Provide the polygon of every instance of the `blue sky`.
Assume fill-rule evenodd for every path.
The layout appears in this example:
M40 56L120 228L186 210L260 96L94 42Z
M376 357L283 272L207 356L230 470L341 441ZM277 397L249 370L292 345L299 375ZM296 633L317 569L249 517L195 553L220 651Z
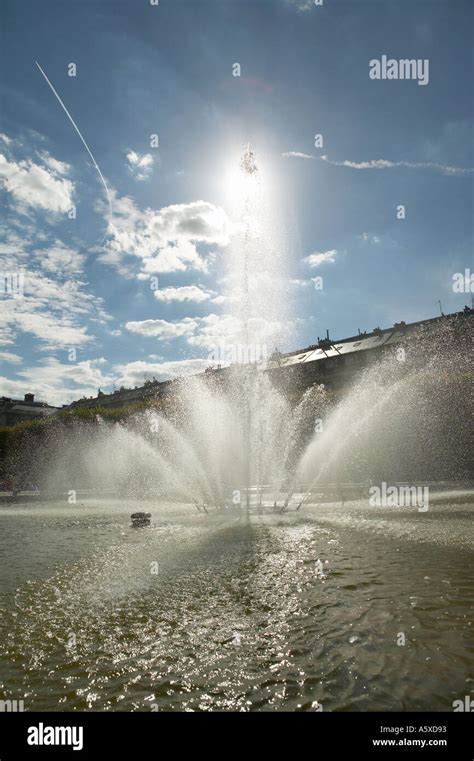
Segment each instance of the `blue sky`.
M29 391L57 405L115 387L141 385L145 377L163 378L204 368L215 344L235 342L235 311L226 271L238 244L234 206L229 203L229 171L249 141L266 173L261 190L274 222L270 227L281 277L274 295L268 285L265 302L284 315L285 326L262 332L271 347L289 351L313 343L328 330L334 339L375 327L436 316L440 298L445 313L462 309L471 295L453 293L452 275L472 266L473 212L472 2L461 0L324 0L323 7L306 0L163 0L155 7L148 0L4 1L2 7L0 130L1 273L24 273L24 297L0 294L0 395L17 396ZM369 61L382 58L429 60L429 81L369 79ZM105 180L112 206L112 218L99 172L35 62L40 64L86 141ZM396 218L399 205L405 206L405 219ZM322 134L323 146L315 146L314 135ZM159 135L159 147L150 144L153 134ZM323 289L315 289L316 277L322 277Z

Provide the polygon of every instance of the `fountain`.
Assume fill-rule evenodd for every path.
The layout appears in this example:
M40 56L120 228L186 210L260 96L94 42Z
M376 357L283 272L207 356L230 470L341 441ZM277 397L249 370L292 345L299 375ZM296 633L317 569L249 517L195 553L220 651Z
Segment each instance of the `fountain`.
M237 366L217 375L210 373L181 380L172 399L161 409L150 409L133 416L125 424L104 422L66 427L48 440L49 466L44 487L51 492L61 488L109 490L126 499L138 498L187 503L202 514L233 506L256 510L298 510L328 493L341 502L341 494L365 496L370 484L382 480L390 482L430 482L439 479L460 479L468 470L466 442L469 436L463 405L462 373L467 370L467 355L458 354L452 344L446 352L447 335L441 335L436 346L430 343L422 357L419 348L401 365L392 353L360 373L342 395L337 396L320 384L312 385L295 401L275 386L261 365Z
M255 153L251 150L249 142L245 150L240 162L240 166L243 172L248 175L252 175L256 173L258 169L256 162Z
M37 503L2 507L3 584L7 590L2 641L5 697L26 695L29 710L181 711L316 710L450 710L465 689L471 636L469 614L472 598L472 559L469 542L472 494L458 488L470 468L470 429L466 402L469 385L469 336L451 320L442 320L430 338L413 328L399 353L395 344L371 364L344 365L344 386L322 385L316 372L305 381L285 365L278 353L266 361L264 352L243 352L259 360L177 380L145 408L117 422L86 409L83 418L66 413L44 426L33 427L10 452L7 473L26 473L42 490ZM248 145L239 168L240 186L238 242L227 258L236 332L232 340L238 347L278 341L283 301L276 298L283 257L265 225L261 166ZM444 480L457 484L431 511L376 509L367 498L372 484L428 484ZM407 647L397 647L396 635L407 631ZM266 266L268 288L260 289Z
M318 382L295 395L275 385L264 361L231 365L226 371L181 379L170 401L131 417L125 424L97 421L52 428L43 445L45 462L34 452L37 482L50 492L75 489L111 490L122 498L146 498L186 502L203 514L229 506L283 511L293 508L298 511L324 492L344 501L345 495L366 493L369 484L377 480L431 480L437 477L456 478L467 471L464 402L465 386L457 382L468 374L468 353L448 322L432 339L423 339L415 332L401 362L395 348L373 365L358 373L338 397ZM275 317L283 309L273 290L261 289L260 275L264 264L277 291L284 281L282 254L269 233L268 212L262 199L262 182L254 151L247 145L239 164L240 188L235 211L239 219L237 243L229 257L229 276L236 329L233 341L247 349L244 356L262 356L262 352L249 351L263 340L267 342L283 335L284 325ZM458 424L455 430L452 424L453 414Z

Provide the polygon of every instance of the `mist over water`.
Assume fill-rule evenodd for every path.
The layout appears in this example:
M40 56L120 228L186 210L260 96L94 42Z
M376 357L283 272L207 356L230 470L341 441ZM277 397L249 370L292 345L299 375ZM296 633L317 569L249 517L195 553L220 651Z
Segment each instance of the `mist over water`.
M162 411L150 410L138 414L125 423L94 422L56 430L46 445L49 455L36 475L47 492L55 492L65 489L110 489L120 496L141 496L203 502L220 508L229 503L233 490L245 490L248 483L256 492L265 486L266 501L283 500L294 492L328 483L373 483L379 481L431 482L442 479L453 481L467 479L471 468L471 430L465 407L465 375L468 371L468 357L453 351L453 335L445 334L422 349L415 344L412 358L408 349L404 363L397 360L395 351L359 373L343 395L336 396L319 383L306 390L296 402L289 399L285 389L278 389L267 374L251 367L230 370L224 383L211 375L182 380L173 399ZM451 341L448 352L445 348L448 336Z

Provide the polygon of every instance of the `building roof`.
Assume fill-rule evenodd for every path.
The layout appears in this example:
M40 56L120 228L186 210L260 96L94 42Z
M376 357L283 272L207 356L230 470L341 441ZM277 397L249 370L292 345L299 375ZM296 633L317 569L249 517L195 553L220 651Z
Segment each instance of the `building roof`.
M451 320L474 315L473 309L467 309L464 311L407 324L403 323L397 323L391 328L381 329L377 328L369 333L364 333L337 341L326 339L320 342L320 346L313 346L288 353L278 353L278 358L274 355L267 360L255 363L254 366L260 371L283 369L298 365L305 365L314 361L325 360L371 350L399 343L410 333L421 326L428 331L435 330L439 325L447 320ZM168 388L173 388L173 384L180 379L176 378L171 380L150 382L145 386L117 391L112 394L101 394L97 397L72 402L71 407L94 404L101 402L105 404L116 404L137 398L141 399L147 396L152 396L157 389L163 392ZM228 367L218 367L214 372L226 372Z
M260 364L259 370L270 370L304 364L315 361L328 359L400 343L406 336L417 328L421 326L430 331L436 329L440 323L449 318L464 317L469 313L460 312L454 314L408 324L400 323L391 328L382 330L378 329L371 333L366 333L337 341L324 340L321 344L328 344L323 349L314 346L296 353L280 354L278 358L271 358L267 361ZM470 315L474 314L471 309Z

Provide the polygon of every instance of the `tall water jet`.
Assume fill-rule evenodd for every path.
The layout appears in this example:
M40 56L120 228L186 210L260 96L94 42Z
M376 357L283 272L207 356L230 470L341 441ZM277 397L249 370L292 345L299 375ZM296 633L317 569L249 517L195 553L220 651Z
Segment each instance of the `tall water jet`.
M258 171L258 167L256 162L255 153L251 150L250 143L248 143L240 161L240 166L242 170L245 174L250 175L254 174Z
M245 197L245 226L244 249L243 253L244 257L244 328L245 344L248 348L250 344L249 325L250 310L249 295L249 225L248 221L250 212L250 202L248 188ZM247 463L246 474L246 508L248 513L250 506L250 497L251 477L250 472L252 452L250 431L252 422L249 397L250 391L248 385L251 381L248 374L245 380L247 386L246 393L247 398L245 418L246 424L245 442ZM241 169L245 177L249 178L256 174L258 170L255 159L255 155L251 149L248 143L246 149L242 157L240 164Z
M264 160L258 159L252 146L247 143L229 179L232 195L229 213L235 224L234 240L226 258L228 290L227 297L233 322L224 340L236 350L231 352L237 364L249 364L246 368L240 367L241 389L245 403L243 414L246 432L244 446L247 463L247 475L245 479L246 505L250 506L250 477L252 460L260 457L259 451L265 444L260 444L249 434L253 427L251 400L257 378L252 363L267 360L275 347L285 341L288 325L286 317L286 295L285 236L279 228L275 205L270 199L276 183L269 181L269 171Z
M288 343L290 323L287 317L288 285L286 236L282 223L283 216L277 196L278 182L271 169L271 165L264 155L257 154L253 146L247 144L239 156L234 157L232 166L225 178L226 210L232 222L233 230L232 241L223 258L225 270L223 279L228 319L225 334L225 343L245 347L251 361L267 358L274 348Z

